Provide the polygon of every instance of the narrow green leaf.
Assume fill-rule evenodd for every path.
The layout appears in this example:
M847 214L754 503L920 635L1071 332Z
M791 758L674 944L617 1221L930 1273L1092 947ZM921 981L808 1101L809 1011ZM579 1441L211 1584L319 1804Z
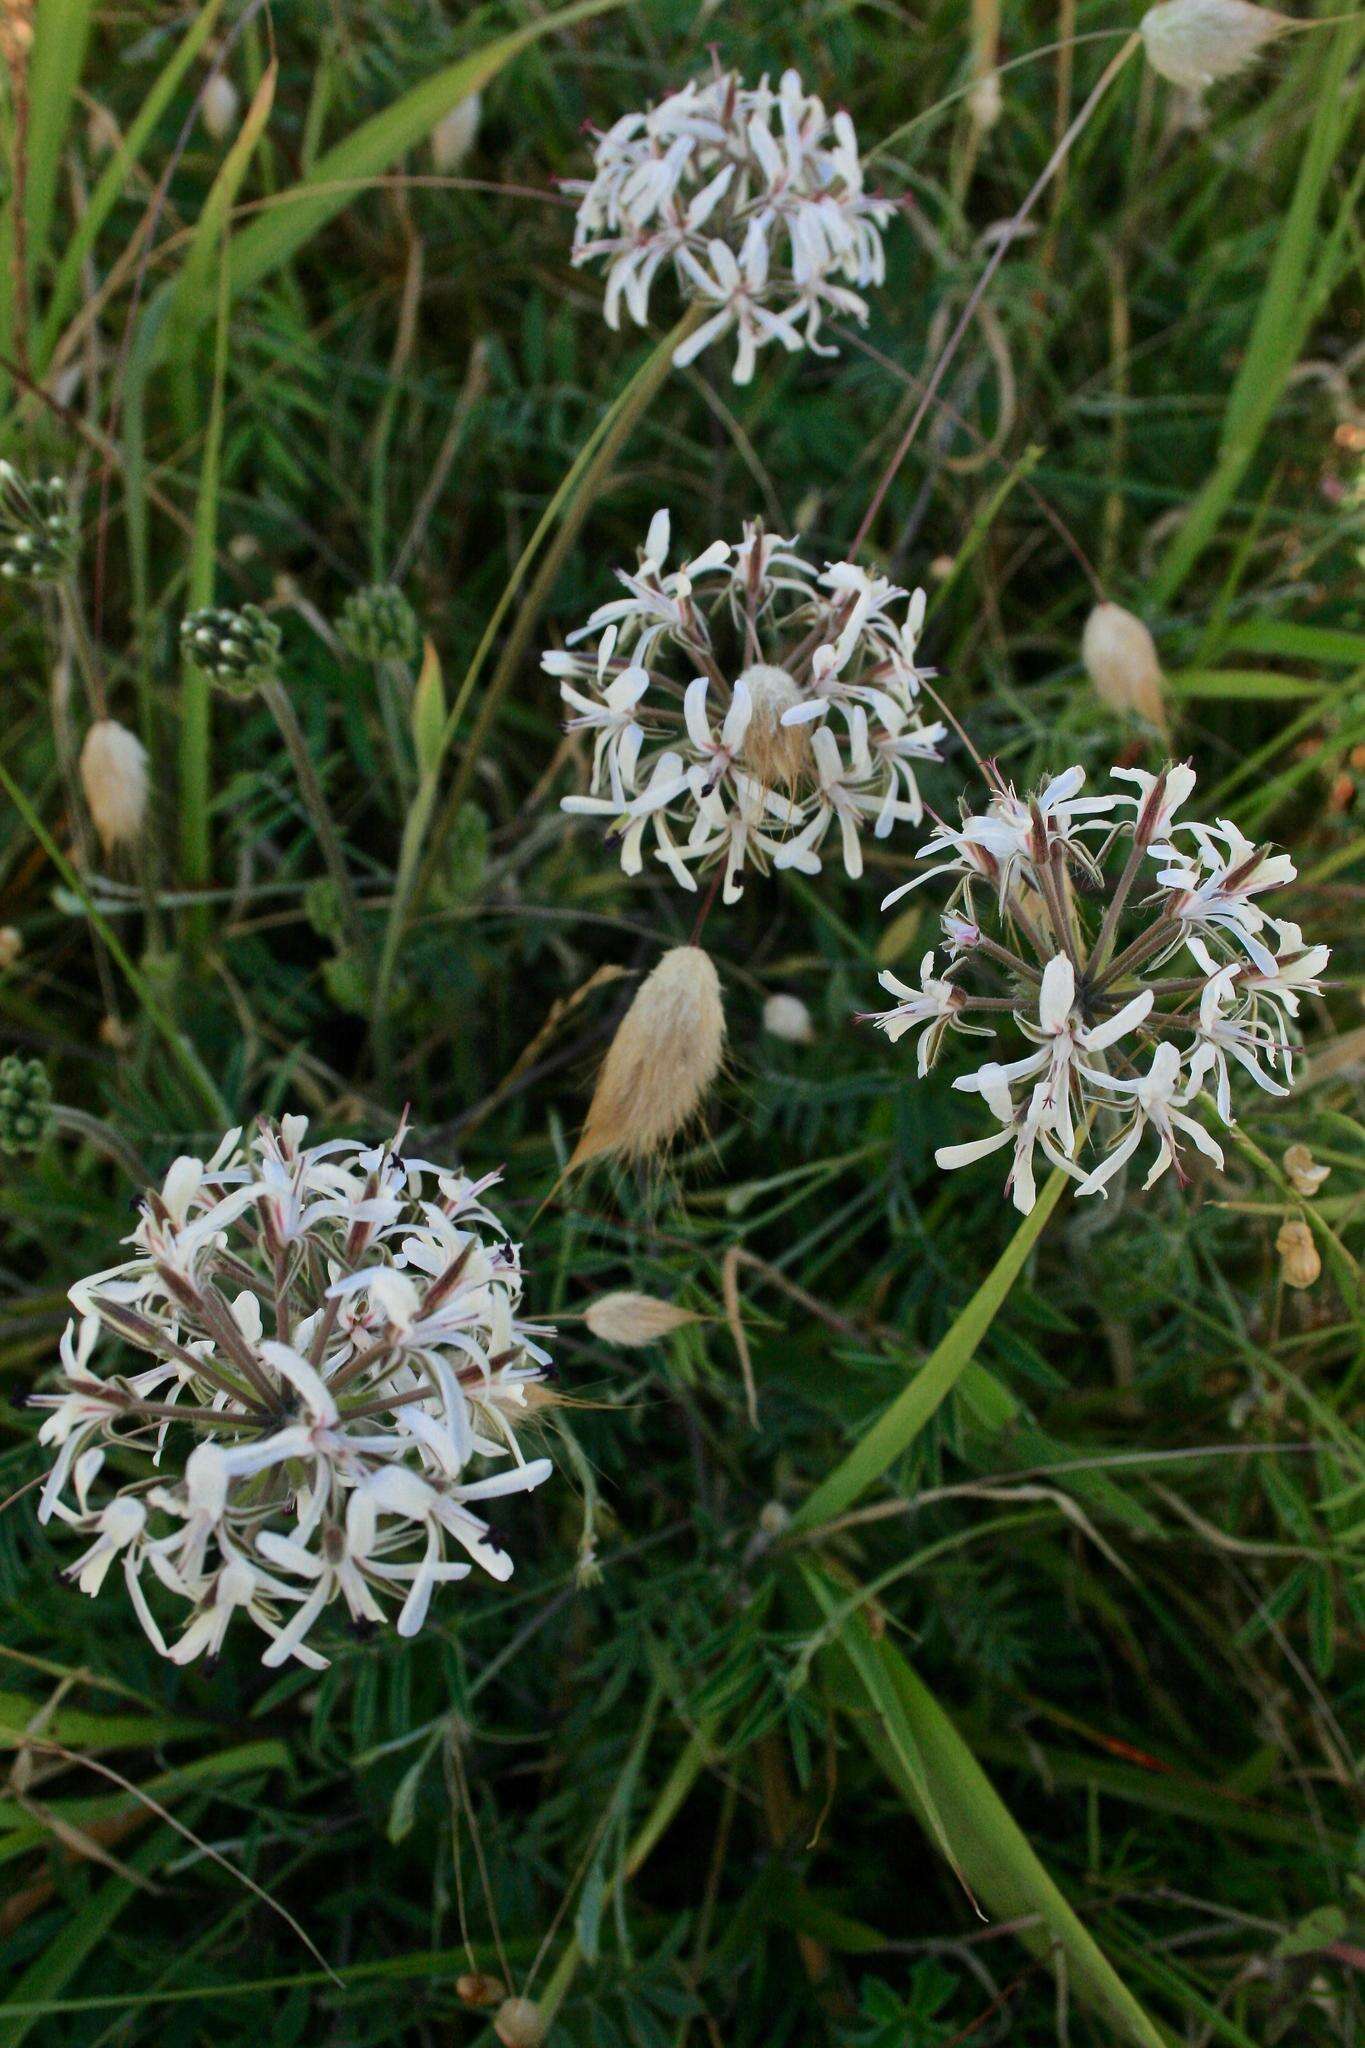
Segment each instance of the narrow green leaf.
M572 4L501 37L424 80L317 159L309 176L277 197L267 212L234 240L231 289L234 296L279 268L322 226L356 197L357 193L427 137L442 117L463 99L484 87L506 63L539 39L621 6L624 0L577 0Z
M1190 669L1169 674L1166 680L1173 695L1184 698L1283 701L1306 698L1317 699L1325 694L1323 683L1259 670Z
M1013 1286L1062 1193L1067 1177L1057 1168L1043 1188L1032 1211L1023 1218L1007 1248L942 1340L904 1389L838 1465L796 1511L792 1526L806 1530L845 1512L908 1447L955 1387Z
M901 1747L913 1745L934 1800L932 1831L942 1828L965 1880L993 1918L1020 1922L1019 1939L1053 1968L1064 1958L1067 1989L1111 2030L1111 2038L1142 2048L1168 2048L1168 2038L1137 2001L1050 1876L953 1723L892 1643L874 1638L864 1615L856 1612L845 1625L840 1643L823 1654L835 1702L846 1710L878 1763L923 1821L929 1821L916 1782L902 1761ZM883 1722L886 1698L895 1702L900 1742L890 1741ZM870 1660L879 1666L882 1682L875 1698L862 1683L862 1672ZM873 1711L859 1705L860 1694Z

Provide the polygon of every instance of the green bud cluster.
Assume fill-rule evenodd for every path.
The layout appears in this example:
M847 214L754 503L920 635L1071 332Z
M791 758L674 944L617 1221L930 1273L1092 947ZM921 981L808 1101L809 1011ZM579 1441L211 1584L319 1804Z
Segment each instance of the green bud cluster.
M357 660L373 662L386 659L411 661L418 651L421 635L416 615L402 592L393 585L377 585L354 592L348 599L336 621L336 631L343 648Z
M34 1152L41 1143L51 1122L52 1098L51 1084L42 1061L12 1054L0 1059L0 1152L12 1155Z
M257 606L249 603L239 609L209 608L188 613L181 625L181 654L205 673L225 693L245 698L279 675L282 637L278 626Z
M24 478L8 462L0 461L0 574L9 580L35 583L55 581L67 571L75 557L77 538L65 483L59 476L37 481Z

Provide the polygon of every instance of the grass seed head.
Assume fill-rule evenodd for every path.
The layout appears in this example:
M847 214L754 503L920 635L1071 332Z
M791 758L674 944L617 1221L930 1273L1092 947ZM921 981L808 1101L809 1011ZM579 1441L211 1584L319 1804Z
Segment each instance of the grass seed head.
M222 141L236 128L240 103L240 96L234 84L224 71L218 70L209 80L204 90L201 108L204 129L213 140Z
M609 1293L598 1298L584 1311L584 1320L591 1334L602 1341L626 1347L642 1347L700 1319L696 1313L647 1294L627 1290Z
M100 719L89 728L80 757L80 775L90 814L106 855L139 839L145 819L149 792L148 756L140 740L127 728L113 719Z
M1101 702L1118 713L1138 716L1164 731L1166 727L1162 672L1156 647L1149 629L1138 617L1117 604L1107 601L1096 606L1087 618L1082 640L1082 660Z
M545 2036L546 2022L538 2005L530 1999L513 1996L504 2000L493 2020L494 2031L503 2048L538 2048Z
M789 993L777 992L766 998L762 1014L763 1029L770 1035L784 1042L796 1045L808 1045L814 1041L815 1029L810 1010L802 999Z
M457 103L432 130L430 140L433 162L438 174L452 174L458 171L471 152L477 139L482 107L481 95L476 91Z
M573 1167L606 1154L639 1161L659 1154L697 1114L720 1068L726 1027L718 978L709 956L697 946L681 946L667 952L644 981L621 1022L601 1067L582 1135L569 1164Z
M1291 18L1246 0L1163 0L1142 17L1140 27L1149 61L1158 74L1185 90L1199 91L1246 68L1268 44L1294 25Z

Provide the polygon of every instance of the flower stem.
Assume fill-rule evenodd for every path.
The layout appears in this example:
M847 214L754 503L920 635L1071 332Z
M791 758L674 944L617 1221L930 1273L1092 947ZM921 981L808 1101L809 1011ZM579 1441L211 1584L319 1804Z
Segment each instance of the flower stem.
M346 863L343 845L288 692L277 676L262 684L262 693L277 723L293 765L303 800L315 830L327 868L339 894L348 941L359 950L363 945L364 934L353 884Z

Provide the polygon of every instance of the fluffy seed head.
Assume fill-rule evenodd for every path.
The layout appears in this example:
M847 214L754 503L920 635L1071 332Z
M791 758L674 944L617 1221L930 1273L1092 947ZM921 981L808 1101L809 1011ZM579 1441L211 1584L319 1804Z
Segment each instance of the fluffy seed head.
M1266 45L1294 25L1289 17L1246 0L1162 0L1142 17L1140 27L1149 61L1158 74L1184 89L1198 91L1247 67Z
M1301 1220L1289 1220L1283 1224L1276 1238L1276 1249L1280 1257L1281 1277L1286 1285L1298 1289L1306 1289L1314 1285L1322 1272L1321 1260L1310 1227Z
M609 1154L640 1161L661 1152L698 1112L719 1070L726 1031L717 971L706 953L693 945L670 949L646 978L622 1020L601 1067L584 1129L569 1166Z
M477 138L481 114L481 95L476 91L460 102L445 115L432 131L430 140L433 162L438 173L452 174L460 168L470 153Z
M811 1044L815 1036L814 1024L808 1007L801 999L788 993L779 992L772 995L765 1001L762 1017L763 1027L766 1032L784 1042L800 1045Z
M700 1319L696 1313L655 1297L633 1291L618 1291L601 1296L584 1311L584 1320L590 1333L602 1341L628 1347L644 1346Z
M1101 702L1120 714L1135 714L1164 731L1166 725L1162 673L1155 643L1146 625L1132 613L1111 601L1098 604L1088 616L1082 639L1082 660Z
M16 926L7 925L0 928L0 972L6 971L16 963L23 951L22 935Z
M740 753L743 764L766 789L791 789L797 783L810 751L808 733L800 726L785 726L782 722L784 714L802 702L802 692L793 677L783 668L760 662L744 670L737 681L748 688L753 708Z
M204 129L216 141L224 140L236 126L240 101L239 93L229 77L219 70L209 80L204 91L201 107Z
M514 1996L504 2000L493 2020L494 2031L503 2048L538 2048L545 2036L545 2021L539 2006L530 1999Z
M148 758L142 743L129 729L113 719L102 719L90 726L80 757L80 775L90 813L106 855L137 840L145 819L149 789Z

